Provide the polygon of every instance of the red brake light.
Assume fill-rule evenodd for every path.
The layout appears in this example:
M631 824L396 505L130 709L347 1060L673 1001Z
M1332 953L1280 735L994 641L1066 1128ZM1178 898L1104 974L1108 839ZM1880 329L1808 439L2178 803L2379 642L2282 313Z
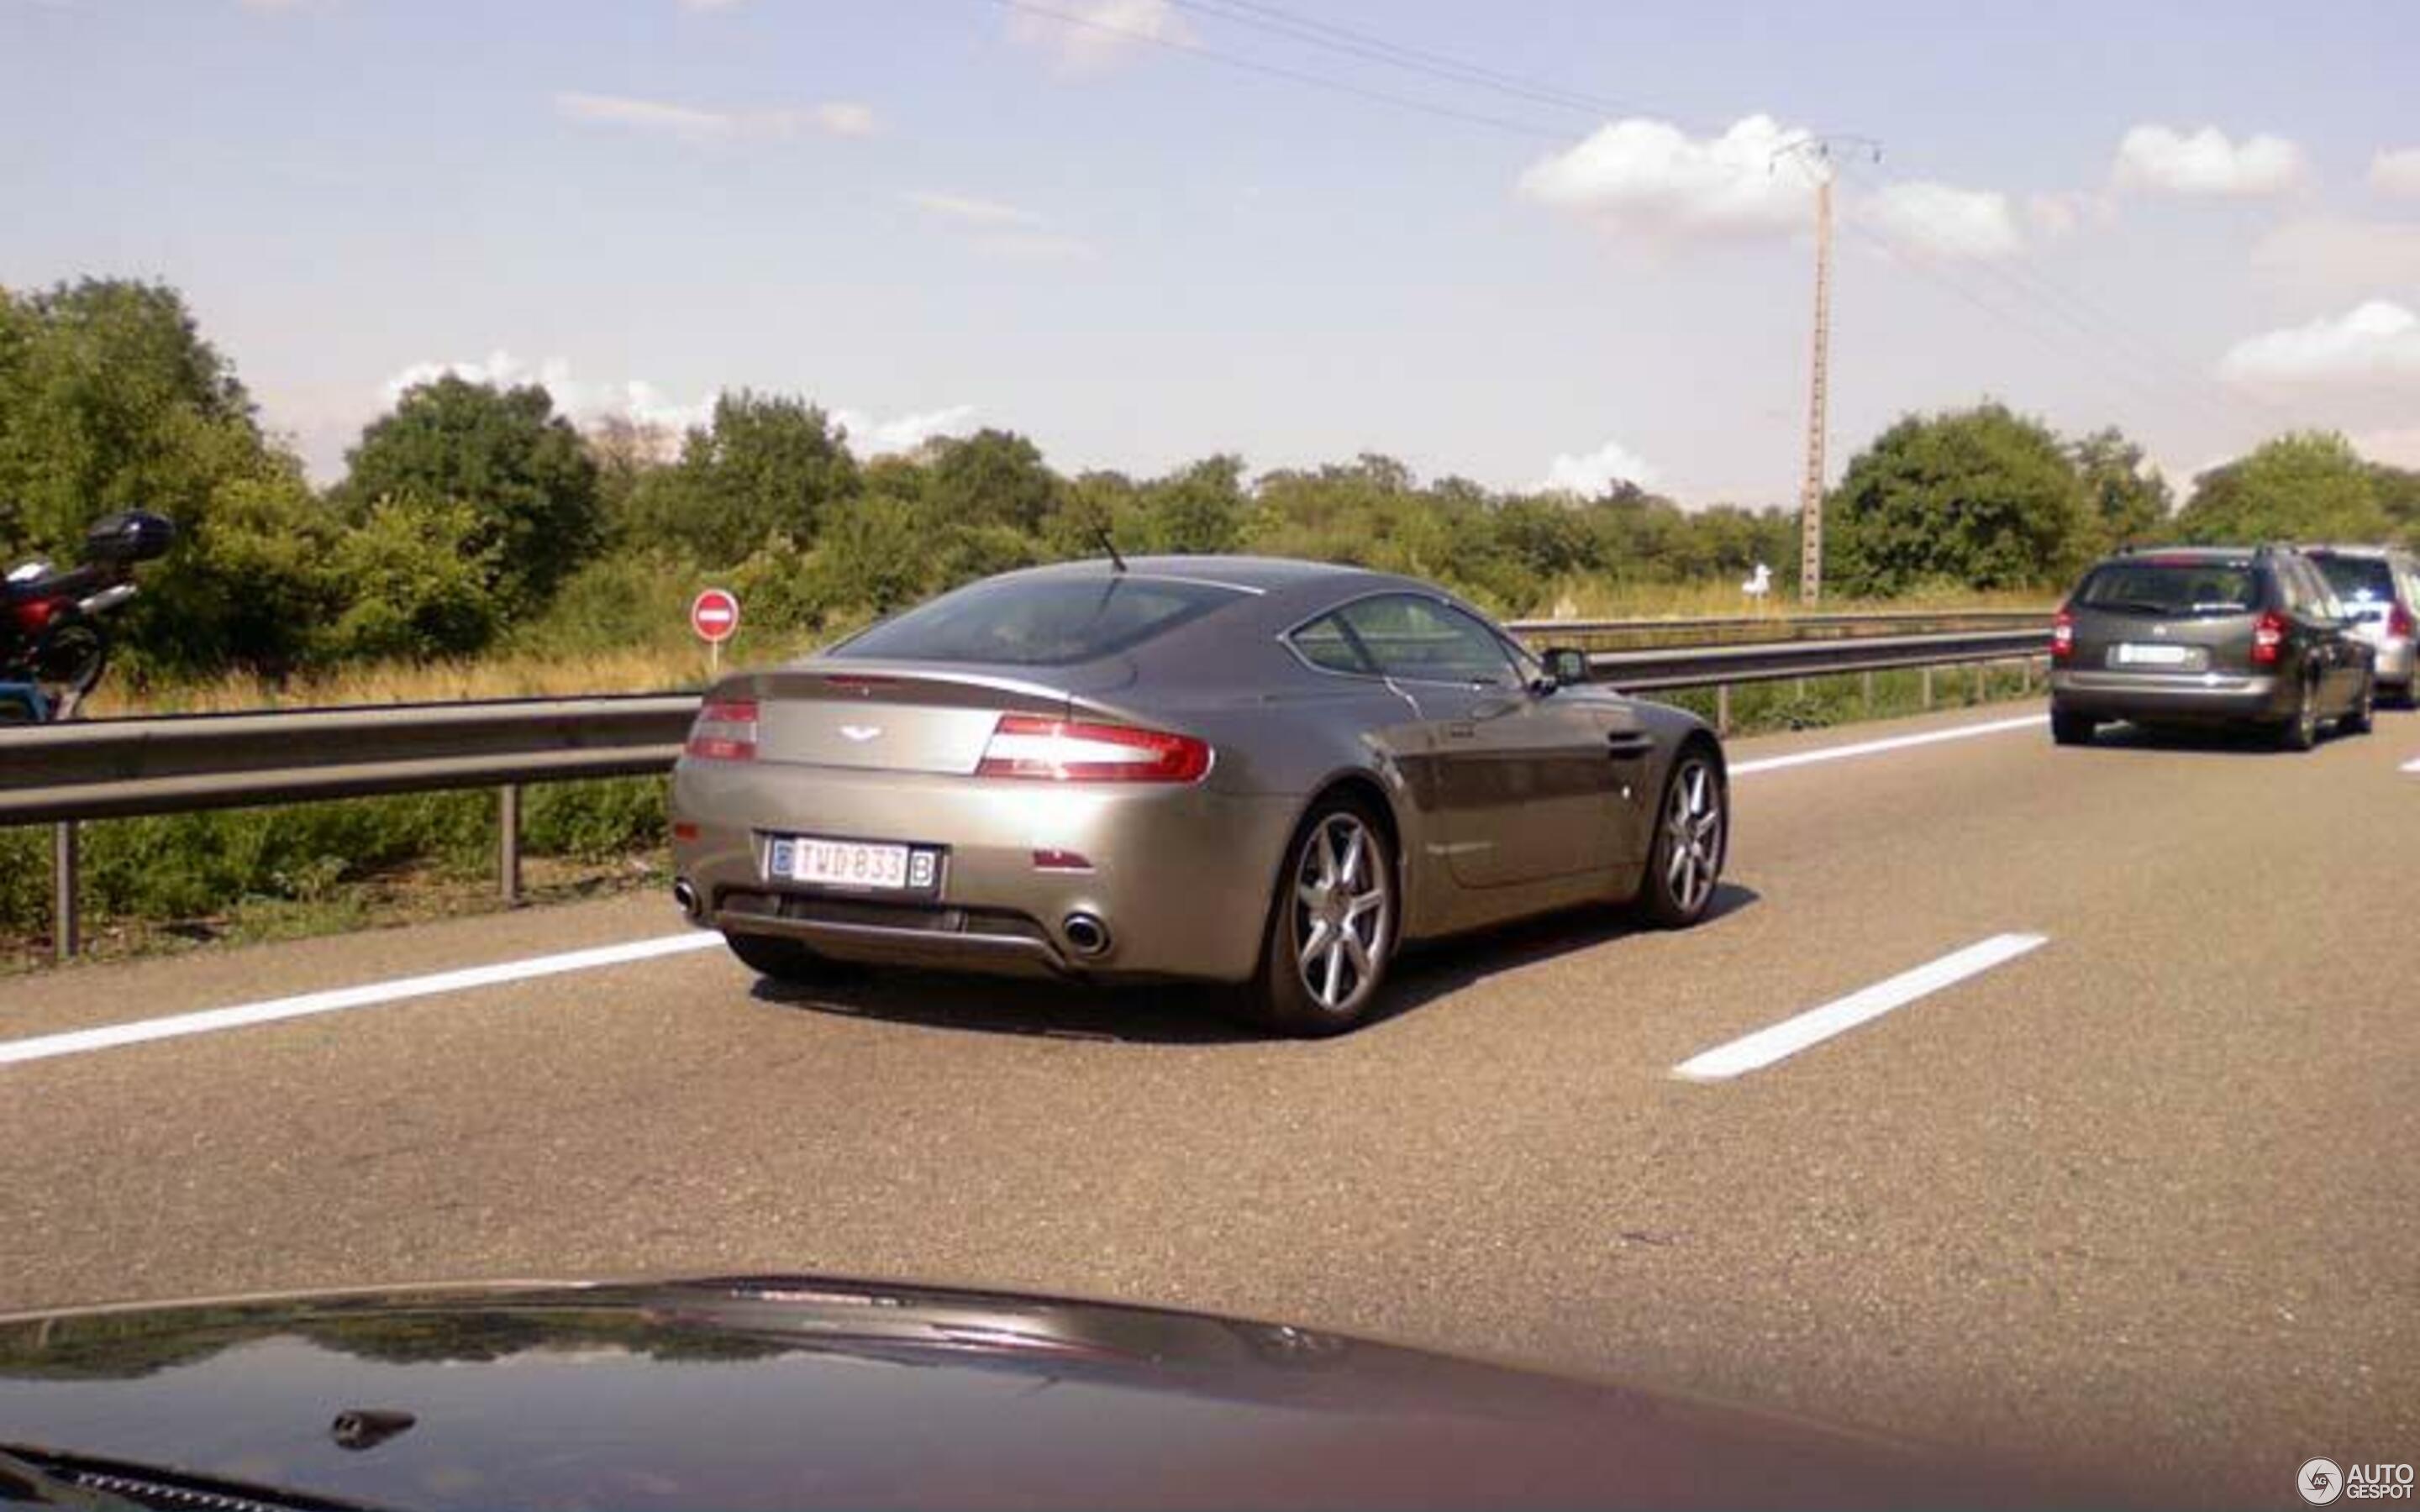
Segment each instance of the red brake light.
M2055 615L2053 627L2051 650L2054 659L2064 660L2072 656L2074 636L2072 613L2063 606Z
M38 633L46 627L64 601L54 598L38 598L22 601L13 607L20 630L27 634Z
M752 761L756 752L758 704L753 699L709 699L703 703L684 748L689 756L705 760L728 761Z
M2274 610L2262 612L2256 625L2251 655L2251 661L2257 665L2273 665L2278 661L2287 628L2286 620Z
M1212 759L1209 745L1192 737L1130 727L1011 715L1000 718L977 768L977 776L1060 781L1192 782L1207 773Z
M2412 638L2415 633L2414 618L2409 609L2398 602L2391 607L2386 623L2386 634L2393 638Z

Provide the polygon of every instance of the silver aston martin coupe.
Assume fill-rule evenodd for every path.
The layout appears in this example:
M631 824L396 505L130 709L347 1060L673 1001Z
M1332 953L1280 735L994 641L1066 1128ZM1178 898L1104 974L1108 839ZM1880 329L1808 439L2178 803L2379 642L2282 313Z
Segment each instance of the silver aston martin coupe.
M1279 1034L1330 1035L1369 1019L1402 945L1571 906L1628 903L1655 924L1685 927L1706 914L1725 859L1730 823L1724 751L1713 730L1691 714L1587 685L1587 658L1574 650L1534 655L1472 608L1431 584L1356 568L1263 558L1176 557L1073 563L1005 574L956 589L804 660L724 677L706 693L672 784L675 897L691 921L721 931L744 964L774 979L807 982L839 961L1048 975L1081 980L1192 980L1229 983L1250 1019Z

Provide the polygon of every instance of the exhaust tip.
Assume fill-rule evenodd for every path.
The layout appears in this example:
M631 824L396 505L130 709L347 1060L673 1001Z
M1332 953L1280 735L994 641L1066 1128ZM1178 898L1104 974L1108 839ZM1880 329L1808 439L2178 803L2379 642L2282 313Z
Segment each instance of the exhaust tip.
M1110 947L1111 939L1108 927L1099 918L1090 913L1079 911L1067 916L1062 925L1063 935L1078 956L1089 959L1097 958L1107 953Z
M703 903L695 888L687 878L675 880L672 889L673 899L686 919L692 924L704 924Z

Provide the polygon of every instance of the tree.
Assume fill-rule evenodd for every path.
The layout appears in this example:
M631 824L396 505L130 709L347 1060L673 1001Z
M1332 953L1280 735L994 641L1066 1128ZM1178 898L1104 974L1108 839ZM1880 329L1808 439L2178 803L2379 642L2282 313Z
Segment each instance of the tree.
M1004 526L1029 536L1036 535L1059 501L1063 486L1030 439L987 427L968 438L944 443L933 464L929 498L939 522L976 526Z
M555 412L547 390L533 384L504 390L450 374L406 390L392 412L373 422L348 455L349 474L338 492L355 521L366 521L373 505L389 500L406 511L436 512L448 503L460 503L470 511L469 548L485 563L486 584L507 613L534 610L594 548L600 536L597 468L572 424Z
M646 473L634 489L618 532L623 538L682 548L707 563L730 564L756 552L774 537L803 549L814 542L827 514L859 487L858 467L845 447L844 434L822 409L799 397L741 391L719 394L709 424L687 432L676 465Z
M2214 544L2245 544L2271 540L2382 542L2390 533L2390 521L2379 500L2376 476L2341 435L2325 432L2300 432L2274 438L2242 458L2198 476L2193 495L2176 519L2180 534L2186 540Z
M1141 493L1153 549L1186 554L1212 554L1232 551L1238 542L1248 504L1242 484L1244 462L1239 455L1224 454L1203 458L1147 486Z
M2102 551L2152 539L2164 525L2174 500L2168 483L2157 468L2149 465L2143 448L2111 425L2072 443L2071 457L2086 489L2086 502L2099 534L2094 549Z
M2375 462L2369 467L2378 503L2386 516L2395 536L2407 545L2420 546L2420 472Z
M2076 570L2094 545L2083 484L2065 449L2048 427L1993 402L1971 409L1903 418L1854 458L1830 501L1829 571L1835 585L1849 594L1888 595L1939 581L1978 589L2038 587L2062 581Z

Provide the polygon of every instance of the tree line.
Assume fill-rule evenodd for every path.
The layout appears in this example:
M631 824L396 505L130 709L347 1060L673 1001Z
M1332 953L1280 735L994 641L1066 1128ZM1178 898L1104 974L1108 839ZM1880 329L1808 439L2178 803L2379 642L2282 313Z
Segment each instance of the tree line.
M1250 475L1240 456L1215 454L1156 477L1053 470L1030 439L997 428L861 459L830 414L800 395L722 393L706 422L675 437L622 420L577 427L541 386L498 387L447 375L411 388L361 433L336 483L315 487L290 448L267 432L231 362L203 336L179 293L162 283L89 279L0 297L0 556L72 555L89 518L113 507L150 507L178 519L183 544L153 573L127 625L130 652L145 669L174 677L245 670L271 677L352 660L473 656L495 648L598 649L679 635L679 606L707 579L740 593L752 629L803 636L835 632L974 577L1045 561L1100 554L1105 535L1125 553L1242 551L1356 563L1438 580L1503 614L1544 613L1576 584L1734 579L1765 562L1792 593L1798 562L1795 509L1722 505L1691 510L1629 484L1591 497L1491 489L1456 476L1425 481L1385 455ZM1890 595L1940 587L2056 589L2091 556L2120 541L2261 537L2380 538L2420 532L2420 475L2366 464L2334 435L2284 436L2199 479L2180 510L2138 447L2112 428L2071 441L1998 404L1901 420L1854 457L1828 501L1827 585L1843 594Z

